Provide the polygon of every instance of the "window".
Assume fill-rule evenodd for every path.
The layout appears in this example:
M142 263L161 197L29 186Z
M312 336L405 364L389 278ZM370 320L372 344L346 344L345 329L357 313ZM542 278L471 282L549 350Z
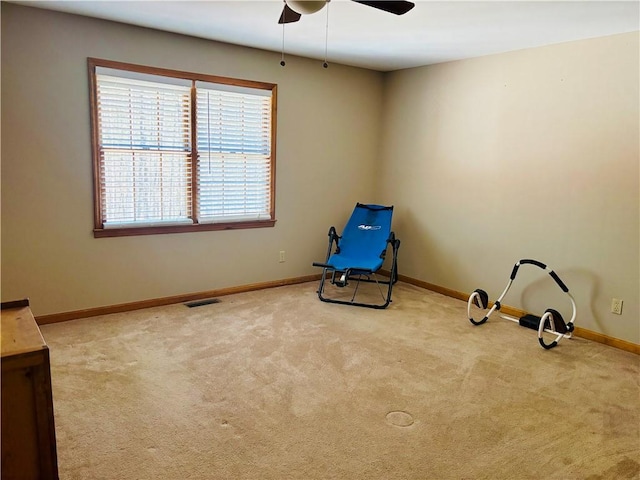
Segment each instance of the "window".
M94 177L95 217L94 236L98 237L244 228L269 227L275 225L274 202L276 85L265 83L194 74L94 59L89 59Z

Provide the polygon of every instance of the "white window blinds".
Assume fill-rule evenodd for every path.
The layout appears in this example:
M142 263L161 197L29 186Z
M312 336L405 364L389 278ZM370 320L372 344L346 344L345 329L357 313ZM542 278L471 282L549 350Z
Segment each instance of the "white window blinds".
M274 159L272 149L274 138L276 85L90 59L92 124L95 179L95 236L113 236L274 226Z
M191 213L191 158L190 87L103 74L97 74L97 108L99 127L99 158L102 218L105 227L127 224L157 224L190 221Z
M197 117L197 148L199 157L197 167L198 178L199 220L203 222L240 221L269 218L271 214L271 92L257 89L233 87L196 81Z

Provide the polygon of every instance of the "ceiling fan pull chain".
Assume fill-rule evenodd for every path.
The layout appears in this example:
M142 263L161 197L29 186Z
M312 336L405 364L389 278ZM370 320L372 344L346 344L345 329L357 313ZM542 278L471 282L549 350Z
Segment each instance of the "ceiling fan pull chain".
M284 55L285 41L285 23L283 23L282 26L282 41L281 60L280 64L283 68L285 65Z
M324 68L328 68L327 58L328 44L328 39L329 17L329 11L330 1L328 0L326 3L326 18L325 39L325 52L323 66Z

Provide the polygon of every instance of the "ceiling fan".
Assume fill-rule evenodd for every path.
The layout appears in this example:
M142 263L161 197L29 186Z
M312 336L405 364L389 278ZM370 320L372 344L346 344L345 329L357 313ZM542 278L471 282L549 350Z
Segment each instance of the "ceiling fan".
M280 17L278 24L292 23L299 21L302 15L314 13L322 9L330 0L285 0L285 6ZM397 15L403 15L412 9L416 5L412 2L408 1L380 1L352 0L352 1Z

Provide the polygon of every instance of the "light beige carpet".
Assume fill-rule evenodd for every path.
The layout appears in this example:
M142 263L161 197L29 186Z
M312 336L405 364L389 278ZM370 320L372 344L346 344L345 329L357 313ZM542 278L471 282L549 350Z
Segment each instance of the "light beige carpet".
M42 331L50 347L60 474L62 479L584 479L640 479L640 356L578 338L563 340L557 348L546 352L538 344L535 332L494 316L483 326L474 328L466 318L466 303L399 282L394 291L394 302L384 311L321 303L316 297L316 284L310 283L221 297L221 303L193 308L177 305L43 326Z

